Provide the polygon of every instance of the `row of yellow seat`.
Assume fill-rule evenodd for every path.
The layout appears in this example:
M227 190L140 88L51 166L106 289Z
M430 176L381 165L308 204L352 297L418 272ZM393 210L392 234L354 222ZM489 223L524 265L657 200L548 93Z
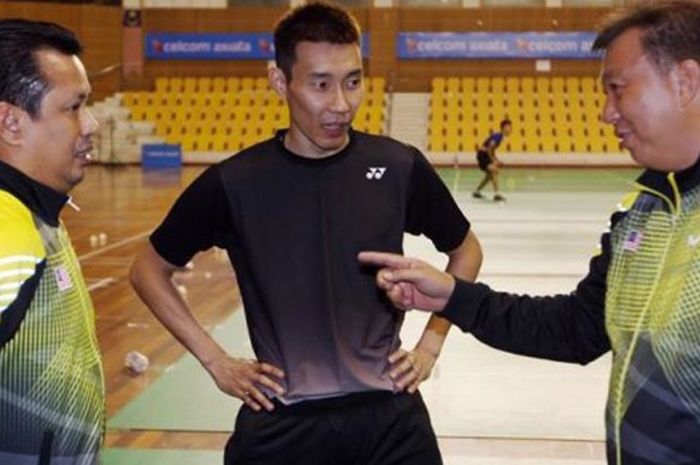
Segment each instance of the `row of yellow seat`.
M122 99L124 104L131 108L136 107L172 107L205 108L229 107L243 105L273 105L280 106L284 105L283 99L273 91L267 90L246 90L229 93L221 92L176 92L170 93L137 91L124 93Z
M600 92L599 80L592 76L571 76L567 77L559 76L516 76L504 77L500 76L488 77L475 77L471 76L457 77L433 77L431 87L434 94L451 94L466 93L489 94L515 93L526 94L536 93L541 94L554 94L571 93L596 94Z
M239 77L235 76L225 77L220 76L216 77L211 77L207 76L197 77L189 76L191 77L159 77L155 79L155 89L156 93L168 94L173 93L230 93L242 91L266 90L270 89L269 82L267 77ZM386 83L384 77L367 77L364 81L366 91L371 95L384 93Z
M431 95L429 149L433 151L474 151L486 139L491 132L499 129L500 121L507 118L513 122L513 132L504 142L502 150L516 152L619 152L618 141L612 130L601 122L600 115L604 101L595 78L591 77L495 77L463 78L453 77L449 78L435 78Z

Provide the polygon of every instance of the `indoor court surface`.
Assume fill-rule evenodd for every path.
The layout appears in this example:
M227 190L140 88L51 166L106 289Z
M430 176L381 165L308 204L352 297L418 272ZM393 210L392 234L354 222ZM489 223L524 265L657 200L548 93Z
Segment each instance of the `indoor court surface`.
M173 171L144 171L138 166L92 166L85 181L73 191L73 199L82 211L65 210L63 217L72 236L97 312L97 325L105 362L108 410L108 424L104 465L218 465L240 402L220 393L201 367L161 328L131 290L127 277L132 258L180 192L204 167L188 167ZM605 357L585 367L524 358L494 351L453 328L431 379L421 386L447 465L591 465L604 463L603 408L606 394L609 357ZM472 199L471 190L481 176L476 168L438 169L481 240L485 258L480 279L499 289L539 294L571 291L586 271L589 258L596 250L598 240L618 202L631 188L639 169L518 169L505 167L501 180L507 203ZM175 277L186 299L193 305L200 320L233 355L252 355L232 270L224 253L214 250L198 255L190 268ZM442 265L440 257L424 239L406 236L405 252ZM415 343L427 316L418 312L408 313L402 335L407 348ZM124 366L124 356L133 349L148 355L152 366L142 375L131 374ZM104 233L106 240L90 239Z

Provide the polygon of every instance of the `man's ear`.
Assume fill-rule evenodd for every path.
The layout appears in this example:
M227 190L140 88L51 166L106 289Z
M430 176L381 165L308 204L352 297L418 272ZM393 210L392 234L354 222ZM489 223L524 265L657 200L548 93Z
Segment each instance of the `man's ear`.
M23 135L21 122L23 117L25 116L23 111L14 105L4 101L0 101L0 140L6 144L12 146L16 146L21 143Z
M287 81L285 76L282 70L275 66L273 66L268 69L268 77L270 85L275 92L283 98L286 99L287 93Z
M694 102L698 102L700 95L700 64L693 59L687 59L678 63L676 67L676 72L678 85L679 99L681 108L685 109Z

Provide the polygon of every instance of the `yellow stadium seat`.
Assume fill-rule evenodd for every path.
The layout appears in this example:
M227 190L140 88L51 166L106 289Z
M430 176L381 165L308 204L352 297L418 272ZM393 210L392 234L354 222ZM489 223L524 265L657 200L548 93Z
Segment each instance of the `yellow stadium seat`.
M208 93L212 91L212 79L209 77L199 77L197 80L197 91L199 92L203 92Z
M437 94L440 95L445 93L446 87L446 81L444 77L434 77L431 81L432 92Z
M507 77L505 81L506 92L510 95L516 95L520 93L520 79L517 77Z
M494 94L501 94L505 93L506 87L506 85L505 78L501 77L492 77L491 80L491 92Z
M236 92L240 90L240 79L237 77L228 77L226 80L226 91L230 93Z
M196 93L197 91L197 78L193 77L185 77L183 81L183 92Z
M138 106L138 93L136 92L127 91L122 93L122 102L125 106L130 107L134 107Z
M370 78L371 88L372 93L377 94L384 95L385 91L386 82L384 77L374 77Z
M588 93L589 94L594 94L598 92L596 83L596 79L592 77L582 77L581 80L581 89L584 94Z
M445 137L445 143L444 145L445 149L443 150L450 152L456 152L461 150L461 147L459 135L454 133L448 133Z
M565 79L562 77L552 77L550 80L550 89L552 94L557 95L563 95L566 93L565 84Z
M574 76L572 77L567 77L565 80L566 92L570 94L581 94L581 86L580 82L579 77Z
M195 151L197 148L197 138L194 136L186 136L181 139L182 149L185 151Z
M247 90L249 91L254 89L255 87L255 79L251 77L242 77L240 81L240 89L243 90Z
M218 135L212 138L212 143L211 150L217 152L224 152L229 150L228 145L228 138L224 135Z
M446 82L446 91L448 94L455 95L460 93L461 91L461 82L459 78L455 77L449 77Z
M226 79L222 77L215 77L212 81L212 92L219 93L226 93L227 89Z
M166 93L170 92L169 83L169 81L167 77L156 77L155 80L155 91L158 92L162 93Z
M476 80L476 86L475 90L477 94L482 95L486 95L490 93L490 79L487 77L478 77Z
M536 92L541 95L545 95L551 93L550 81L549 77L540 76L535 79Z
M548 135L549 136L544 136L540 138L540 150L545 153L557 152L558 147L558 143L555 137Z
M445 139L444 135L439 133L440 134L430 134L429 145L430 150L438 152L445 151Z
M605 152L605 148L604 139L598 135L595 135L589 139L590 151L594 153L600 153Z
M246 148L251 146L262 140L261 139L257 132L254 132L251 130L244 130L244 131L241 137L241 143L242 147Z
M184 90L184 86L183 79L179 77L171 77L169 80L169 84L168 91L171 92L178 93L183 91Z
M476 90L476 80L474 77L468 76L466 77L462 77L461 81L461 85L462 91L465 94L473 94Z
M267 77L256 77L254 83L254 87L252 88L259 90L267 90L270 88L269 85L269 81Z

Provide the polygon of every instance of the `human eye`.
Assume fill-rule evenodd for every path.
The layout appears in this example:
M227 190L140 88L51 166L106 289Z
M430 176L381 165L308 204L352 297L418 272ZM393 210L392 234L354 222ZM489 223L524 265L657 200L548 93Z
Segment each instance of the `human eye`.
M324 79L318 79L311 82L312 86L314 90L320 91L324 91L328 89L329 85L328 81Z
M624 90L624 85L621 83L615 81L611 81L606 84L605 88L606 94L611 94L615 97L619 97L622 93Z
M362 83L362 78L359 76L354 76L356 77L351 77L347 80L346 84L349 89L357 89L361 87Z
M84 100L80 100L78 101L73 102L67 107L67 111L72 113L76 113L80 111L84 105Z

